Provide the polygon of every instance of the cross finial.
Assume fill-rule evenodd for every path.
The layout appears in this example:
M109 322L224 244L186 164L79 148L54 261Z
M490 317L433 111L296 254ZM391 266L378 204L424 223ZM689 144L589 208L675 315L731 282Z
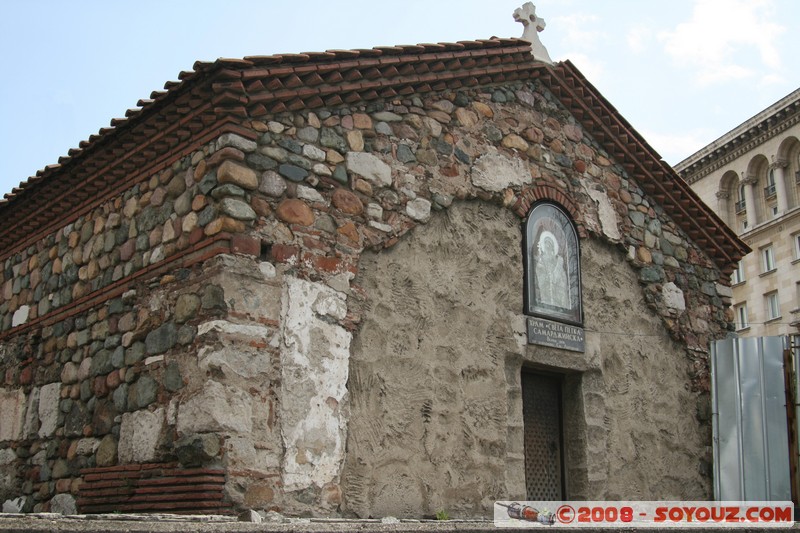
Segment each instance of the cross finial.
M533 57L537 60L552 64L552 61L546 49L539 39L538 33L544 30L546 25L544 20L536 15L534 3L527 2L521 7L516 9L513 14L514 20L523 24L524 28L523 34L521 38L531 43L531 49Z

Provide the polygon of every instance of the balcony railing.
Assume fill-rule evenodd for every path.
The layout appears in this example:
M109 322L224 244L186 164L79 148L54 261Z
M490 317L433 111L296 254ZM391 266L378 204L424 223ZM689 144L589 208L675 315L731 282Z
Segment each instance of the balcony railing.
M746 204L745 200L741 200L736 202L735 203L735 210L737 214L738 214L742 213L746 211Z
M776 188L775 184L771 184L764 188L764 192L765 198L769 199L770 198L775 196L776 194Z

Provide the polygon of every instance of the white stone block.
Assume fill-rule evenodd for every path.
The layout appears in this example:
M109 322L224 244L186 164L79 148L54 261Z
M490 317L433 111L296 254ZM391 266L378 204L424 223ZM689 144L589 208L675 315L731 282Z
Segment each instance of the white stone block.
M30 310L30 306L26 305L22 305L19 309L16 310L12 316L12 328L23 324L27 322L29 315Z
M182 402L178 407L177 424L178 431L184 434L195 433L222 432L226 431L249 434L252 430L252 399L246 392L209 380L197 394Z
M51 383L41 387L39 396L38 411L40 425L38 433L41 438L52 436L57 426L60 397L60 383Z
M322 195L315 189L301 185L297 185L297 197L311 202L320 203L326 203Z
M317 161L325 161L326 157L326 152L323 150L315 146L310 144L305 144L302 149L303 155L312 160Z
M164 423L164 408L159 408L154 411L142 410L123 414L122 419L118 449L119 462L123 464L130 463L149 462L156 459L156 451Z
M392 184L391 168L376 156L365 152L348 152L346 156L346 164L347 170L361 176L368 181L376 185L386 187Z
M18 514L22 512L23 507L25 503L25 498L21 496L16 498L7 500L3 503L2 508L2 513L7 513Z
M406 212L410 218L420 222L426 222L430 219L431 211L431 203L429 200L422 198L418 198L408 202L406 206Z
M672 282L668 282L662 286L662 295L665 306L678 311L684 311L686 307L683 291Z
M227 376L235 375L246 378L254 378L263 373L267 372L271 369L269 353L262 349L249 347L244 341L240 343L229 343L215 348L203 347L198 352L198 367L204 371L220 371Z
M27 398L27 403L25 411L23 430L23 436L27 438L32 438L37 436L38 410L40 391L39 387L33 388Z
M63 515L77 515L76 499L70 494L62 493L54 496L50 501L50 512Z

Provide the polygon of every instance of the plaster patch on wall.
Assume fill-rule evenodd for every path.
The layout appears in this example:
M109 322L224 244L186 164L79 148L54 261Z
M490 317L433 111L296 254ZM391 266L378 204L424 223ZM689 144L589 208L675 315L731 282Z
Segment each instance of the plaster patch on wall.
M587 192L594 202L597 208L597 214L600 227L604 235L613 241L619 241L621 237L618 226L616 212L608 197L604 192L593 189L587 189Z
M19 438L23 427L26 400L25 395L22 389L12 390L0 389L0 441L15 440Z
M473 185L491 192L498 192L510 187L528 184L532 182L531 172L523 160L507 157L497 152L489 152L476 160L471 170L471 178Z
M339 317L346 311L345 297L327 286L295 278L286 277L281 320L283 339L281 346L281 386L282 390L280 408L281 432L285 450L283 462L284 484L286 490L291 491L338 481L344 458L346 430L348 417L346 384L348 378L351 334L342 327L324 320L324 316Z

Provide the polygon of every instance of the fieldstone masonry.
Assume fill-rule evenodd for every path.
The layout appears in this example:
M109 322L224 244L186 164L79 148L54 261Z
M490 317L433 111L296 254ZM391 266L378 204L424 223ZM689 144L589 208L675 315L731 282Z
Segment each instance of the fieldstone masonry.
M573 497L646 499L710 498L709 423L696 415L708 401L708 343L731 330L727 281L710 257L538 81L534 80L279 112L238 120L236 133L224 133L125 190L73 216L32 245L4 253L0 261L0 415L0 499L20 499L23 511L73 510L85 468L141 463L178 462L226 469L226 499L235 505L294 514L422 516L446 508L464 516L490 516L492 500L524 497L519 369L533 363L568 372L567 436L575 439L567 457ZM527 346L522 312L521 227L532 204L541 198L560 202L576 221L585 253L586 355ZM623 469L639 480L649 468L664 475L663 483L611 482ZM627 334L653 336L659 342L610 342ZM621 310L634 304L644 315L640 324ZM652 388L659 379L668 384L667 391Z

